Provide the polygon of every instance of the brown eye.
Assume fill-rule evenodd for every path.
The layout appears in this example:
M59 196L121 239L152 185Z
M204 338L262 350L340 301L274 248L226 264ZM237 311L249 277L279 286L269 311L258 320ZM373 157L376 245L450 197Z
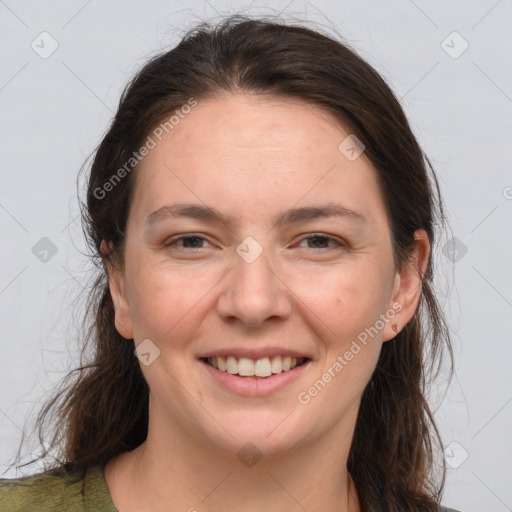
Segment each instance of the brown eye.
M165 243L165 247L170 247L174 248L176 247L180 249L201 249L201 243L208 241L203 237L195 235L184 235L186 236L181 236L171 239ZM183 240L183 246L177 245Z
M336 247L343 247L346 245L339 240L333 237L325 235L319 234L314 234L304 238L302 241L308 241L308 248L317 249L330 249ZM332 243L335 245L328 246L325 244L330 244L328 243Z

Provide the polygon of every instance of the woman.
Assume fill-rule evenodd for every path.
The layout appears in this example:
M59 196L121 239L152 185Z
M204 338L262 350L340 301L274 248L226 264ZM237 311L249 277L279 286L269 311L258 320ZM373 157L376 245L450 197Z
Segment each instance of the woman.
M40 426L53 409L62 426L49 445L62 447L61 463L43 474L1 483L2 510L36 510L202 511L439 511L445 473L435 474L434 455L442 446L424 391L435 375L444 348L451 357L449 333L432 288L434 225L444 220L437 179L411 131L398 101L376 71L345 45L309 28L235 16L212 28L203 23L188 34L177 47L149 61L126 88L111 127L94 155L83 214L89 240L100 269L89 306L95 318L89 335L96 349L93 360L79 368L77 380L64 387L40 413Z

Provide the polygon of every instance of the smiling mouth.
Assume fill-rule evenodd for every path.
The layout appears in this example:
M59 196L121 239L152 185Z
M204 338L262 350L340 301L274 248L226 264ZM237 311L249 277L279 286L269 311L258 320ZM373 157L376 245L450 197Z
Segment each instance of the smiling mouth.
M255 360L243 357L237 358L232 356L224 357L207 357L200 358L203 362L222 372L241 377L246 377L267 378L277 374L288 372L310 361L310 358L299 358L287 356L279 356L265 357Z

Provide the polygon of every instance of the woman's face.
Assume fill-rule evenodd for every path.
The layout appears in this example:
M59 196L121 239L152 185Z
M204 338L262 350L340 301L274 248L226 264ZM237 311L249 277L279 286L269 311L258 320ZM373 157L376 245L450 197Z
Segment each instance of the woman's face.
M181 433L235 453L249 441L266 455L320 440L327 435L351 435L361 396L376 365L382 343L394 337L393 323L401 329L416 309L420 284L413 272L399 274L394 267L388 220L374 170L364 152L356 159L347 141L339 147L349 134L327 113L297 101L238 95L201 101L163 137L143 160L138 175L127 227L124 272L111 272L110 285L116 309L116 326L120 333L140 347L141 368L151 390L150 431ZM287 367L287 360L275 356L308 357L306 364L268 377L240 376L212 367L202 358L223 356L229 370L251 373L253 364L261 376Z

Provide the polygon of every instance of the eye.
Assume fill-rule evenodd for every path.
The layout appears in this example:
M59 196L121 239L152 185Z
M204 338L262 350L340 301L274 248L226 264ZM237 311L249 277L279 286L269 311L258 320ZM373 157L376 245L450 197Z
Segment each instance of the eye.
M309 236L302 239L302 242L307 241L305 242L311 241L314 245L312 248L311 246L308 248L319 249L330 249L337 247L345 247L346 244L336 238L327 235L319 234L313 234ZM325 247L325 244L328 244L330 242L334 243L334 247L333 246L329 247Z
M170 239L163 245L168 248L187 249L194 249L196 250L204 248L201 244L208 242L207 239L199 235L193 234L189 234L185 235L181 235ZM338 247L344 247L347 245L340 240L331 236L320 234L312 234L302 239L300 243L308 242L308 248L317 250L328 249L332 249ZM330 242L331 246L328 245Z
M169 248L190 249L201 249L201 242L208 242L204 237L197 235L193 234L189 234L172 238L167 241L164 245ZM179 246L178 244L183 241L186 246Z

